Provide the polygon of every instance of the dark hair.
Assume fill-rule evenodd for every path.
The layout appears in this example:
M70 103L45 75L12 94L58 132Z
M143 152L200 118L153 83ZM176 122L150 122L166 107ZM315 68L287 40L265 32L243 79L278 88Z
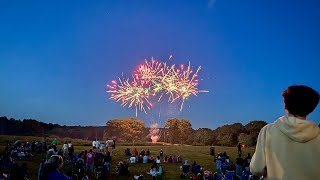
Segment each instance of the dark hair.
M292 85L294 86L289 86L282 94L282 95L284 99L285 109L291 114L297 116L305 117L308 115L315 109L319 102L319 93L317 92L313 89L309 87L302 85Z

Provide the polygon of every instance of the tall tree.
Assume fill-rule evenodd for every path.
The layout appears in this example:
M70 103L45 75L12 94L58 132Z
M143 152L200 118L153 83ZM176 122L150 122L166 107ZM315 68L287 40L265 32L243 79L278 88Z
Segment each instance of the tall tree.
M113 137L117 137L117 140L120 141L127 142L139 140L143 139L145 137L142 137L143 131L145 125L144 122L134 118L128 118L124 119L110 120L107 122L107 126L104 135L104 137L108 138Z
M167 136L169 137L169 141L172 143L178 143L182 144L187 142L188 138L188 137L192 132L192 126L189 120L175 118L171 118L167 120L164 126L164 127L168 129L167 132Z

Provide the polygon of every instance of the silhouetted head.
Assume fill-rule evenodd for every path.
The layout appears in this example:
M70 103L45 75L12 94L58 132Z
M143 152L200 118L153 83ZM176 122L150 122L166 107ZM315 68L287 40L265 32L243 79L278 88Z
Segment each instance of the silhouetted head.
M305 117L308 115L315 109L319 102L319 93L317 92L313 89L307 86L301 85L292 85L294 86L289 86L282 94L282 95L284 99L285 108L288 112L289 113L295 116Z

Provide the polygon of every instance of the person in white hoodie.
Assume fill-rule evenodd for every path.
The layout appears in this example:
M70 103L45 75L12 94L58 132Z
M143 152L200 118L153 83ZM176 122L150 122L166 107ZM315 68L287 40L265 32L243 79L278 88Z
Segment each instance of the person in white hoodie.
M307 120L306 117L315 109L319 102L319 93L307 86L298 86L294 85L287 88L282 95L284 100L285 108L287 115L281 117L273 123L269 124L262 128L258 136L255 154L253 156L250 165L251 174L258 176L263 176L269 180L303 180L301 179L311 180L320 179L320 130L317 124Z

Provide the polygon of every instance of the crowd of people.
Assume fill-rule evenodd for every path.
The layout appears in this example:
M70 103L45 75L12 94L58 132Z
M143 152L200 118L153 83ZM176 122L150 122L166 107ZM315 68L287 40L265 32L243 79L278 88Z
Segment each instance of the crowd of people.
M216 164L215 172L205 169L194 160L191 166L188 159L184 159L179 155L170 155L166 153L161 149L155 153L151 153L149 149L145 150L143 149L139 152L136 148L132 151L128 148L125 149L124 154L125 159L116 164L114 174L110 173L112 162L112 154L116 144L115 138L101 143L98 139L92 142L92 149L82 151L76 155L72 142L66 142L59 148L57 140L53 139L51 143L45 138L40 142L35 141L31 143L27 142L17 141L14 143L7 143L0 161L0 180L5 179L27 179L27 163L22 163L19 167L17 160L31 161L34 157L33 152L46 152L46 158L40 163L38 175L38 180L54 180L103 179L107 176L124 176L128 177L132 176L137 180L145 179L144 174L132 175L129 170L129 166L135 167L135 164L151 164L150 169L147 173L155 179L165 174L164 164L170 163L180 165L179 169L181 173L180 178L190 178L194 180L206 179L207 180L242 180L257 179L265 177L269 179L318 179L319 175L317 168L318 162L312 152L319 152L320 128L314 123L305 119L315 108L319 102L319 94L309 87L303 86L290 86L283 94L286 110L289 114L280 118L275 122L264 127L259 134L255 154L251 157L250 153L243 157L242 149L243 145L238 143L238 156L233 163L227 152L219 152L215 157L215 148L210 146L210 155L212 155ZM71 173L65 175L59 169L63 168L64 163L72 168ZM308 168L303 168L304 164L299 162L309 162ZM298 154L306 154L300 158ZM307 150L310 154L302 153ZM288 169L282 169L285 165ZM296 167L291 168L287 165ZM280 148L279 144L283 144ZM265 158L269 158L267 162ZM110 144L112 148L109 149Z
M226 152L223 153L219 152L215 158L217 172L213 175L217 178L215 179L221 179L219 178L225 177L225 179L237 179L246 180L250 179L254 179L258 178L256 177L251 174L249 166L252 158L250 153L249 152L245 158L242 157L242 154L241 149L238 148L238 156L235 161L236 162L232 162L229 156Z

